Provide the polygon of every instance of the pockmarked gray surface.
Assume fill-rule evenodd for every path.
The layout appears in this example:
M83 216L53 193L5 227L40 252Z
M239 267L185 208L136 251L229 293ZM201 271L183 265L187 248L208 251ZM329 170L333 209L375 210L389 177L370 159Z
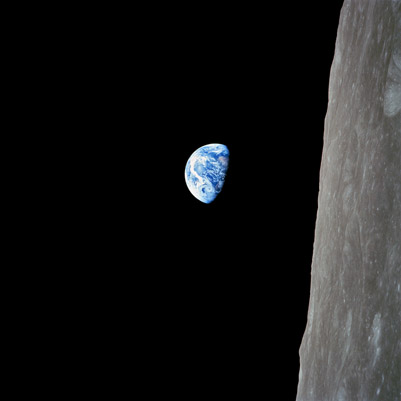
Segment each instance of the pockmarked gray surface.
M320 183L311 276L311 290L307 324L300 350L300 366L297 401L401 401L401 0L345 0L341 11L333 62L330 74L328 110L325 121L324 142L320 174Z

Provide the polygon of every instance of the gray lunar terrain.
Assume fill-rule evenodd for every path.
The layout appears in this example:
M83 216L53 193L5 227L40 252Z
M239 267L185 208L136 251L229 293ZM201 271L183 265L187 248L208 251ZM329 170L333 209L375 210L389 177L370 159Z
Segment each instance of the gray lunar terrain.
M311 276L311 290L307 324L300 350L300 366L297 401L401 401L401 0L345 0L341 11L333 62L330 73L328 110L325 121L324 142L320 174L320 183Z

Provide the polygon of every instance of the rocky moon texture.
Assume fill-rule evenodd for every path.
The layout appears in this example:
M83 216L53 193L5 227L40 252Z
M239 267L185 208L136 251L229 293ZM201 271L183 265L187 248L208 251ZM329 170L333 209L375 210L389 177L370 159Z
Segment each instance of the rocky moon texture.
M297 401L401 401L401 0L345 0L341 11L333 62L330 74L328 111L325 119L324 142L320 174L320 183L311 276L311 290L307 324L300 350L300 366Z

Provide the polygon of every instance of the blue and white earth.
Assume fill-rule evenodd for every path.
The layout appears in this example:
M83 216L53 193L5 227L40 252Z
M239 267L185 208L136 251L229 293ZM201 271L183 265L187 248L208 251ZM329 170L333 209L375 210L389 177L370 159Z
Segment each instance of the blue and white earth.
M201 147L194 152L190 157L187 162L185 170L185 181L191 193L199 200L205 203L210 203L215 199L222 189L229 163L229 150L224 144L210 144Z

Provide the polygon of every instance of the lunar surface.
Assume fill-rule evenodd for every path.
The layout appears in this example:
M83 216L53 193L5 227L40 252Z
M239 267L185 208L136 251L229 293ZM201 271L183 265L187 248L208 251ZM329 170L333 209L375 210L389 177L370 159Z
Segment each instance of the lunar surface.
M225 145L219 144L210 144L201 147L194 152L190 157L186 165L185 172L185 180L188 187L193 196L204 203L212 203L223 188L225 178L229 163L229 150Z
M297 401L401 401L401 57L401 0L345 0L341 11L334 56L330 74L328 107L325 123L323 152L320 173L320 183L311 276L311 289L307 324L300 349L300 366Z

